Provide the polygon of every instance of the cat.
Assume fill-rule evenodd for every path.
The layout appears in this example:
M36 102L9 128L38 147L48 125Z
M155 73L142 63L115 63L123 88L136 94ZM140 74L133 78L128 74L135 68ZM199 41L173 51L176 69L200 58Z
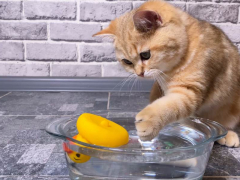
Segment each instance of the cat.
M240 116L240 57L237 49L223 32L215 26L207 22L195 18L183 11L162 0L149 0L137 8L113 20L108 27L92 36L106 35L113 38L116 52L116 56L121 65L129 72L145 78L151 78L155 80L150 96L150 104L137 114L135 123L138 135L142 141L150 140L157 136L160 130L169 123L191 116L195 116L209 119L220 123L229 130L227 135L218 141L219 144L231 147L239 147L239 137L233 130L239 122Z

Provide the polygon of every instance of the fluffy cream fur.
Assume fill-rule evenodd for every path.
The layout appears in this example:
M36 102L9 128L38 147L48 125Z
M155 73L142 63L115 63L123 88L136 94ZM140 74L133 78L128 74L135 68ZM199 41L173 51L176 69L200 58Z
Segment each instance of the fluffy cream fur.
M114 44L116 48L116 54L117 58L127 71L138 75L143 73L146 78L154 78L156 82L153 87L150 99L151 103L136 115L136 127L138 134L142 140L149 140L155 137L159 132L162 127L171 122L193 115L214 120L224 125L229 131L226 137L220 140L219 143L230 147L235 147L239 146L239 139L237 135L233 130L239 122L240 114L240 67L239 62L240 58L237 49L220 29L204 21L197 20L186 13L161 0L150 0L138 8L112 21L108 27L95 35L111 35L114 39ZM139 54L149 50L151 53L151 58L146 61L142 61ZM129 60L132 64L126 64L123 59ZM156 16L144 12L155 12Z

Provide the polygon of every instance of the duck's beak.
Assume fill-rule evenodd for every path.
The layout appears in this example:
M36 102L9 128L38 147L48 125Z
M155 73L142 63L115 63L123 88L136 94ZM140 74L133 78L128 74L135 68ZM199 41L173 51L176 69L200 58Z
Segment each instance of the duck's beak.
M68 146L64 141L63 143L63 150L69 154L74 152L68 147Z

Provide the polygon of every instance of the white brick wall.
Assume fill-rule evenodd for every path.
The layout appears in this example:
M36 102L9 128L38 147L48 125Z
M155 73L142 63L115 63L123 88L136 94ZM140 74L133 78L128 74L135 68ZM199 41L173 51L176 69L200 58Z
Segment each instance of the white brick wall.
M116 62L113 45L108 42L104 42L98 38L92 38L92 34L96 33L106 26L111 20L132 9L142 4L144 0L139 1L135 0L33 0L0 0L0 76L85 76L103 77L116 76L126 76L129 74ZM206 20L222 28L224 31L237 46L240 52L240 0L171 0L170 3L200 19Z

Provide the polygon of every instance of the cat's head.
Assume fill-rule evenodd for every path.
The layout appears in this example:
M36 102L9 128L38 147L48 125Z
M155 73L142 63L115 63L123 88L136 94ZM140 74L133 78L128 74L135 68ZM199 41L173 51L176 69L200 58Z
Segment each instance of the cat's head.
M187 46L187 35L185 31L185 28L179 15L181 11L166 3L167 2L153 0L145 3L138 8L121 16L111 22L109 26L96 34L94 35L106 35L111 36L114 40L114 44L116 51L116 56L119 62L123 65L126 70L139 76L150 77L157 75L156 73L170 71L177 66L184 54Z

